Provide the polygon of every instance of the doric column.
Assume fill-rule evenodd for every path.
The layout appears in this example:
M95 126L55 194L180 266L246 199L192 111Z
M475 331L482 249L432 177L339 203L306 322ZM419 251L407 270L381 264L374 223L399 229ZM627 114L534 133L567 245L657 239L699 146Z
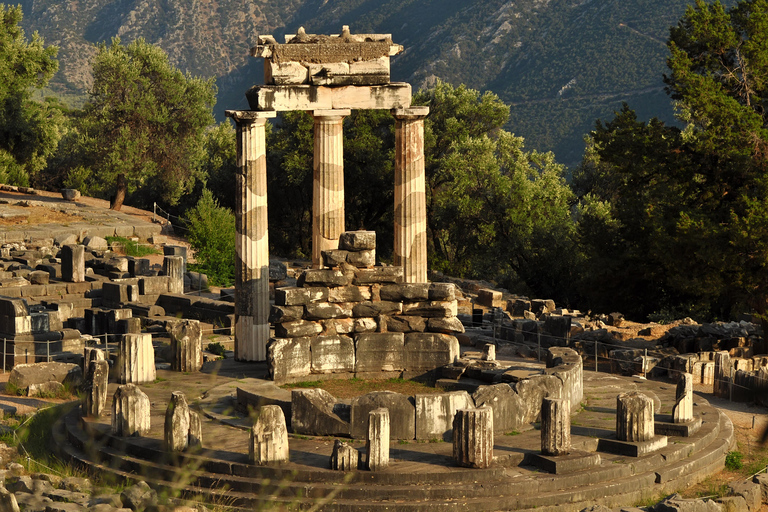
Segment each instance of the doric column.
M570 416L570 403L564 399L544 398L542 403L541 414L541 451L546 455L565 455L569 453L571 449Z
M427 230L424 152L424 119L429 112L429 107L410 107L391 111L396 120L395 143L396 150L395 161L394 244L394 264L404 268L404 282L409 283L427 283Z
M322 251L337 249L340 234L345 231L344 183L343 160L343 118L351 114L350 110L314 110L313 114L314 118L314 154L313 177L313 221L312 260L313 268L323 268Z
M453 421L453 458L460 466L478 468L486 468L490 466L493 460L494 429L493 424L493 410L488 406L477 408L456 410Z
M227 111L226 115L235 119L237 130L236 218L235 302L235 359L241 361L266 361L266 347L269 337L269 263L265 129L266 119L275 117L275 112L239 111Z
M654 403L652 399L640 392L632 391L617 396L616 434L619 441L640 442L648 441L654 438L655 434L654 413Z
M676 402L673 408L673 423L683 423L693 420L693 405L692 386L693 379L691 373L681 373L676 388Z

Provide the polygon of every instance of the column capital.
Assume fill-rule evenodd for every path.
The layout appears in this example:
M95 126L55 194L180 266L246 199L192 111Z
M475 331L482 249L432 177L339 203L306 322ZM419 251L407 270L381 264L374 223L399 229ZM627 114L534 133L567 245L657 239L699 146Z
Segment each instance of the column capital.
M231 117L237 122L254 122L263 121L267 119L276 117L277 111L263 111L241 110L226 110L225 113L226 117Z
M392 114L396 119L409 120L416 120L425 118L429 113L429 106L413 106L406 108L398 108L390 110Z
M315 110L311 111L314 118L323 117L343 117L351 115L351 109L322 109L320 110Z

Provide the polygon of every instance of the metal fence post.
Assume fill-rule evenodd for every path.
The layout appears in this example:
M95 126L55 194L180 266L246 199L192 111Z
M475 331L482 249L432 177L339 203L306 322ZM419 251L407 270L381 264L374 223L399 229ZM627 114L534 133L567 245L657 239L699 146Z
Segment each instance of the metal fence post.
M6 369L6 342L7 342L6 338L3 338L3 373L5 373Z
M647 352L648 354L647 349L648 348L644 349L643 367L643 377L646 378L647 378L646 371L647 357L648 359Z
M599 342L595 341L595 365L595 372L598 372L598 343Z
M541 333L542 332L538 331L539 328L537 326L537 360L539 363L541 360Z

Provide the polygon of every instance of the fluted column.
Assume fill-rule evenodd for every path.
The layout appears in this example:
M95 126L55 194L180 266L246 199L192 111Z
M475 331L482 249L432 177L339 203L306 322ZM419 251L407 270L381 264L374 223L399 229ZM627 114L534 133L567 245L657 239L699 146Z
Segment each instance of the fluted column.
M544 398L542 403L541 416L541 451L546 455L565 455L569 453L571 449L570 416L570 403L565 399Z
M655 434L654 413L654 404L652 399L640 392L632 391L617 396L617 405L616 428L617 439L621 441L636 442L641 442L648 441L654 438Z
M317 110L313 112L314 120L314 154L313 177L313 219L312 262L313 268L323 268L322 251L337 249L340 234L345 230L344 180L343 157L343 118L351 114L350 110L339 109L337 110Z
M235 119L237 132L236 219L235 304L235 359L241 361L266 361L266 347L269 337L269 265L265 126L267 118L275 117L275 112L237 111L227 111L226 115Z
M410 107L391 111L396 120L395 137L396 153L395 157L394 250L394 264L404 268L404 282L409 283L427 283L427 235L424 145L424 119L429 113L429 107Z
M673 423L683 423L693 420L693 399L692 392L693 378L690 373L681 373L676 388L676 402L673 408Z

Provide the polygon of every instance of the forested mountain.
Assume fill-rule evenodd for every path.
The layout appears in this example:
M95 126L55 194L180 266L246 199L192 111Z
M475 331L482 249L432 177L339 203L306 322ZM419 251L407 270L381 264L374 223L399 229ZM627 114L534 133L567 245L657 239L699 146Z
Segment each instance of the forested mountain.
M509 130L525 138L527 147L555 151L559 161L570 164L579 161L583 148L583 135L593 127L596 118L610 118L625 100L644 118L654 115L671 122L672 110L661 81L668 53L665 44L670 27L684 14L687 0L280 0L22 0L26 32L38 31L47 43L59 46L60 69L50 87L73 103L89 85L89 60L95 53L94 45L118 35L125 43L141 36L165 49L174 65L197 76L217 76L219 88L218 117L223 118L224 109L247 108L243 92L262 80L261 63L247 54L259 34L274 34L278 39L304 25L309 33L336 33L349 24L353 32L392 33L394 41L404 45L406 51L392 60L392 79L411 82L415 89L438 78L454 84L464 83L473 88L493 91L513 107Z

